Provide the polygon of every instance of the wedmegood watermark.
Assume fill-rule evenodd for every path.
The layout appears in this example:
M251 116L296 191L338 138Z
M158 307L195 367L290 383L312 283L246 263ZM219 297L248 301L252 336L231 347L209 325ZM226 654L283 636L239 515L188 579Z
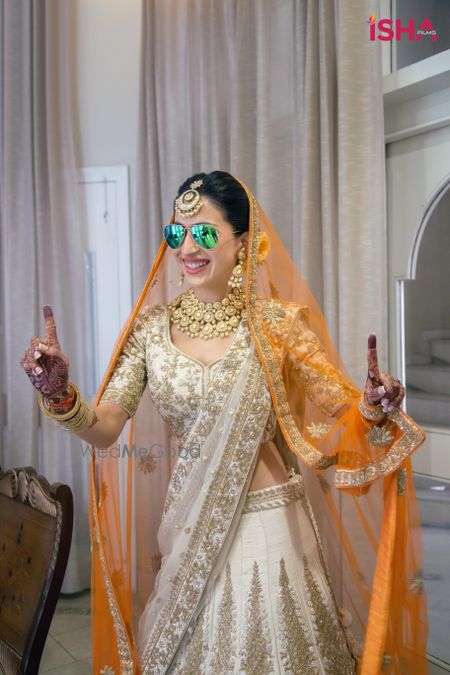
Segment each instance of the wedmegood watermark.
M119 444L105 448L95 448L89 444L81 444L80 445L83 457L87 457L106 458L118 459L129 458L137 458L141 460L146 458L159 459L164 456L188 458L195 459L200 457L200 446L195 444L188 447L180 446L176 448L157 443L153 444L149 447L124 444Z

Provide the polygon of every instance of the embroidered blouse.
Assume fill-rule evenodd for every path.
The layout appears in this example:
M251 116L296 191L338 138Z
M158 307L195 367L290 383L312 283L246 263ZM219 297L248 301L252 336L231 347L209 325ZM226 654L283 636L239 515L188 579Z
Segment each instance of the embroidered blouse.
M124 409L130 417L134 415L142 395L147 385L153 403L163 418L168 424L170 437L181 443L196 417L200 402L224 356L210 364L206 365L176 347L171 339L168 306L164 304L145 307L137 317L100 401L115 403ZM298 384L298 402L306 395L327 417L333 417L335 412L355 391L348 379L328 361L323 346L310 328L307 316L302 316L291 336L296 345L298 352L307 358L297 359L288 353L288 358L293 360L295 370L299 373ZM260 442L274 439L277 419L273 404ZM232 347L234 339L229 345L225 353Z
M172 341L169 328L169 313L167 305L161 304L145 308L138 316L119 357L113 373L99 402L110 402L119 405L130 417L134 415L146 386L147 386L153 403L163 418L168 424L170 437L181 443L196 417L200 402L224 356L210 364L206 365L177 348ZM273 404L260 442L271 440L275 436L276 416ZM233 343L231 341L225 353L227 353Z

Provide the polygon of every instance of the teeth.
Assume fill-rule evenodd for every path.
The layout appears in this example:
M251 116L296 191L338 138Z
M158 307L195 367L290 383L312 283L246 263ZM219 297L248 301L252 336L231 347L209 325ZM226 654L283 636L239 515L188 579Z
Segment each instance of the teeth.
M189 263L185 262L186 267L190 268L188 269L193 269L198 268L204 266L209 263L205 262L193 263Z

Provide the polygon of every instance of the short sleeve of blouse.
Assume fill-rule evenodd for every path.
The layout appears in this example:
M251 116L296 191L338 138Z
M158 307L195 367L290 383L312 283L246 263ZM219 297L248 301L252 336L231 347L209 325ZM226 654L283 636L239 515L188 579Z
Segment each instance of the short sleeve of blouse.
M148 319L148 313L141 312L136 318L132 329L125 343L109 381L98 403L108 402L118 404L131 418L135 413L147 383L146 356L146 342Z

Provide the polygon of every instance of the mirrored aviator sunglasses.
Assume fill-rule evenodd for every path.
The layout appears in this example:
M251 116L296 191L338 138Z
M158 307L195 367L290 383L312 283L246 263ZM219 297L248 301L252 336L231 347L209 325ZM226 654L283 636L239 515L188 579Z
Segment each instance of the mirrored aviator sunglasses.
M173 249L179 248L183 243L188 229L189 229L194 240L201 248L208 249L212 249L217 246L219 237L218 230L213 226L209 224L196 224L188 228L179 224L170 224L165 226L164 231L164 237L169 247Z

